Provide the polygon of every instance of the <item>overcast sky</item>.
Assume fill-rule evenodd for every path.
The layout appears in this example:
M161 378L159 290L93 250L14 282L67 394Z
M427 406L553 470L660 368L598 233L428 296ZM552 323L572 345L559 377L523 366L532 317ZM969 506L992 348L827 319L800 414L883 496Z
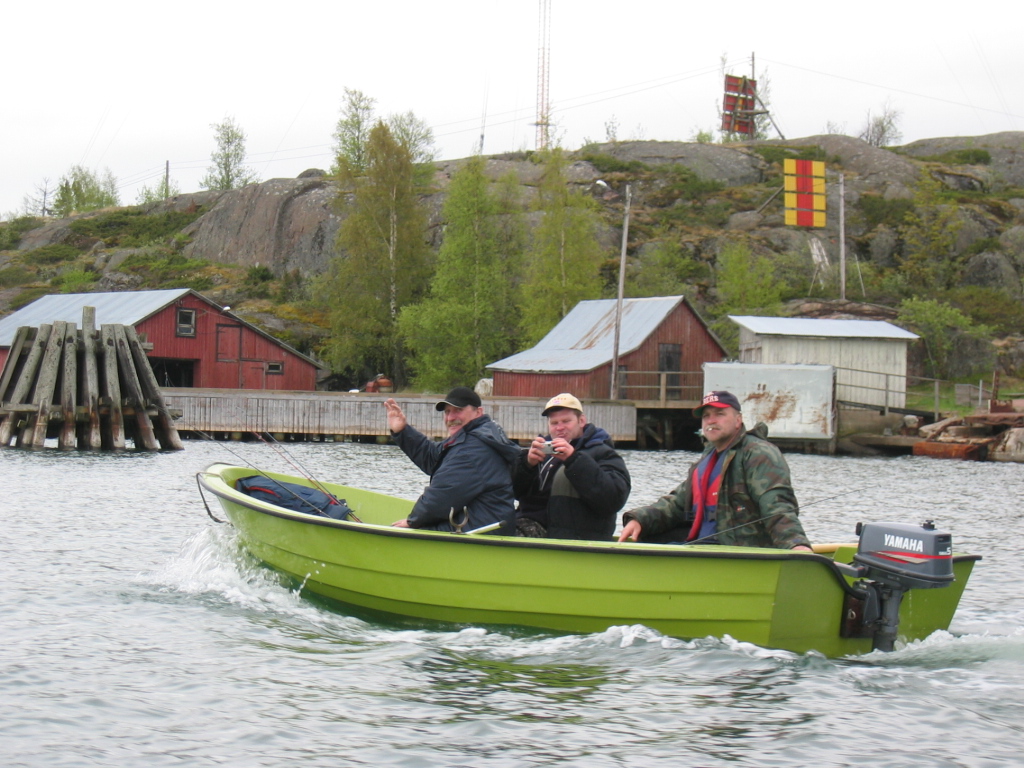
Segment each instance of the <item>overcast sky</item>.
M198 190L214 147L211 125L231 115L246 133L249 163L261 178L294 177L307 168L328 168L343 88L356 88L376 99L380 115L411 110L434 128L439 160L473 154L484 126L484 154L535 148L539 0L394 0L386 2L307 0L260 4L207 0L155 4L117 0L20 2L3 10L0 218L22 210L23 198L48 178L52 187L75 164L115 174L123 204L134 204L141 184L155 185L169 160L171 180L184 192ZM605 140L607 123L617 123L618 139L688 140L700 129L715 129L722 88L720 61L725 54L731 74L749 75L753 52L758 76L767 72L773 116L787 139L822 133L830 123L855 136L869 111L897 108L904 140L1024 130L1020 39L1024 7L1008 0L954 5L866 1L845 5L790 0L786 3L551 0L550 95L561 144L573 150L588 140Z

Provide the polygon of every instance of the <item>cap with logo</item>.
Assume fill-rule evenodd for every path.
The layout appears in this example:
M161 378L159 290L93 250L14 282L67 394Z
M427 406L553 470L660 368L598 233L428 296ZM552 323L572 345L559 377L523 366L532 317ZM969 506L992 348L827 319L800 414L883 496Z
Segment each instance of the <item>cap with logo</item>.
M700 418L705 407L712 407L718 408L733 407L738 413L742 410L739 401L733 394L727 391L711 391L705 394L700 405L692 411L694 416Z
M478 394L470 388L464 386L460 386L452 389L443 400L437 402L435 407L437 411L443 411L448 404L457 408L463 408L467 406L482 407L482 402Z
M583 409L579 400L573 395L569 393L563 393L550 398L542 412L542 416L548 416L551 411L558 409L571 409L581 413Z

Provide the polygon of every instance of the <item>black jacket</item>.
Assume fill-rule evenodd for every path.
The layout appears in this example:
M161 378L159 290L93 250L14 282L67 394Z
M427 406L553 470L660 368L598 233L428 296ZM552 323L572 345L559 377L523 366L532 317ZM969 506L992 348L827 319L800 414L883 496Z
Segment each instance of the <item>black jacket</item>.
M449 516L451 508L457 509L456 521L461 520L463 507L468 509L469 519L465 527L466 531L501 521L504 525L493 533L503 535L515 535L514 518L515 513L510 471L520 451L519 446L507 438L499 425L484 414L465 425L456 435L441 442L435 442L410 426L392 435L393 440L414 463L431 477L430 483L416 502L408 518L409 527L451 531Z
M517 516L530 518L545 526L549 538L597 540L610 540L615 530L618 511L624 506L631 489L631 480L624 461L614 449L613 442L606 431L588 423L579 439L572 441L574 453L564 462L556 457L549 457L536 466L530 466L527 460L528 449L522 450L514 470L514 490L520 504Z

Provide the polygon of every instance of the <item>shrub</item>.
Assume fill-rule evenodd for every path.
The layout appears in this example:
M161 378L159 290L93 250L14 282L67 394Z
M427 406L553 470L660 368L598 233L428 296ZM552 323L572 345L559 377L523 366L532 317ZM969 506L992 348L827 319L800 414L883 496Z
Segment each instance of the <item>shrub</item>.
M35 286L24 289L14 298L9 301L9 306L12 311L19 309L29 304L42 296L50 294L52 290L47 286Z
M620 160L608 154L593 152L586 152L581 157L581 159L590 163L601 173L636 173L648 170L648 166L638 160L626 161Z
M886 199L880 196L866 194L861 196L858 204L870 230L878 226L884 224L895 229L903 225L906 217L914 208L914 201L906 199Z
M41 220L31 216L24 216L13 220L4 224L0 224L0 250L6 250L15 249L19 243L23 234L41 225Z
M35 277L31 272L24 268L19 266L12 266L0 270L0 288L5 288L19 286L33 281Z
M74 260L81 255L81 251L76 247L65 244L53 244L28 251L23 254L22 259L25 263L40 265L51 265Z
M274 272L265 266L253 266L248 269L245 279L245 283L249 285L256 285L271 281L275 278Z
M100 277L97 273L80 269L76 269L64 273L55 278L51 281L51 285L60 288L60 292L66 294L88 292L92 286Z
M179 234L182 229L202 215L202 209L191 211L167 211L162 213L146 215L141 209L122 209L101 215L71 222L70 228L77 234L102 240L109 246L132 247L140 247L154 243L163 242Z
M923 161L944 163L950 165L987 165L991 163L991 155L987 150L981 149L969 149L952 150L940 154L917 158Z

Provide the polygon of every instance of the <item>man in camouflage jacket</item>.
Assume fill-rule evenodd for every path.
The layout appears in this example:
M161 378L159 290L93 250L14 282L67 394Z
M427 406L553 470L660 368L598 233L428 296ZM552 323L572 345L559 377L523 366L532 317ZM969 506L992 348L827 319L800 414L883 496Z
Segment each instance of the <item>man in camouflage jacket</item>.
M713 392L706 395L702 404L694 413L702 419L703 430L710 444L699 460L689 468L685 481L672 492L651 505L631 510L623 514L623 530L620 540L700 541L691 530L696 516L693 487L696 469L713 451L718 451L721 478L717 496L714 542L728 545L810 550L809 542L798 518L798 507L791 483L789 468L780 451L766 440L767 426L760 422L750 431L744 429L737 399L729 392Z

